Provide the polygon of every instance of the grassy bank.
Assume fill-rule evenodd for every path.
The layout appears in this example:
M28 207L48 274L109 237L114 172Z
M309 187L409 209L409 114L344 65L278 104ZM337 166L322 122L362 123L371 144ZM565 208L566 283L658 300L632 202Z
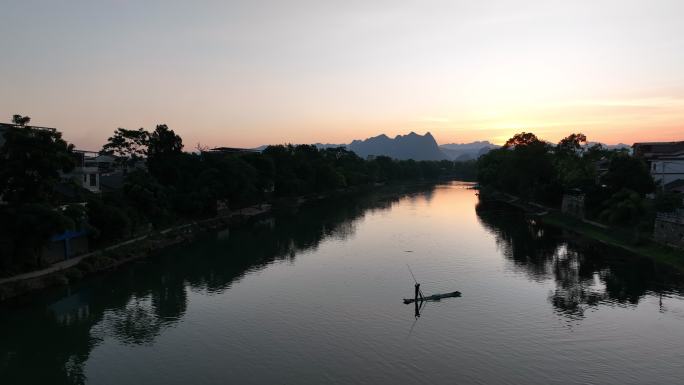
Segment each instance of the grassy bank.
M191 241L197 236L208 231L218 230L243 221L256 215L242 215L219 217L187 224L149 234L133 242L120 247L108 248L94 251L74 265L56 270L50 269L44 274L29 278L0 283L0 303L35 291L47 289L52 287L68 285L89 276L115 269L129 262L154 255L170 246Z
M426 180L398 183L356 186L318 194L278 199L271 202L236 210L227 214L206 219L179 224L161 231L154 231L141 237L133 242L128 241L91 252L76 263L63 268L55 269L54 265L46 267L44 274L36 275L25 278L17 276L0 279L0 302L15 299L29 293L54 287L68 285L89 276L115 269L129 262L155 255L173 245L192 241L202 234L227 228L231 226L245 223L249 219L271 214L271 209L276 210L297 208L310 202L328 199L353 199L357 196L372 193L378 199L407 194L415 189L434 185L447 179Z
M539 217L544 223L571 231L585 237L590 238L611 246L617 247L638 255L645 256L677 268L684 271L684 251L661 244L627 230L601 226L577 219L563 214L558 210L526 202L518 197L500 192L490 188L480 188L480 198L502 202Z
M679 269L684 270L684 251L675 249L655 242L647 239L637 240L634 235L627 232L608 228L604 228L564 215L557 211L553 211L542 217L543 222L555 226L563 228L612 246L621 248L636 254L649 257L660 262L666 263Z

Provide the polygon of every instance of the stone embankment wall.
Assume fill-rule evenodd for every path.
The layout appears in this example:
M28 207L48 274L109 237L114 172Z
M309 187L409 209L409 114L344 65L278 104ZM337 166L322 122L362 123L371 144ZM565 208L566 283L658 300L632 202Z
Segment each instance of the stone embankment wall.
M584 194L564 194L562 199L561 212L579 219L585 219L585 198Z
M679 248L684 249L684 210L680 210L673 213L658 213L654 225L654 232L653 236L656 241L670 245Z
M0 302L23 295L29 292L44 289L49 287L65 285L80 280L85 276L117 268L121 265L134 260L148 257L170 246L194 239L198 234L218 230L254 217L268 213L272 207L266 203L234 211L226 215L193 222L149 234L100 250L69 260L60 262L40 271L31 272L17 276L0 279Z

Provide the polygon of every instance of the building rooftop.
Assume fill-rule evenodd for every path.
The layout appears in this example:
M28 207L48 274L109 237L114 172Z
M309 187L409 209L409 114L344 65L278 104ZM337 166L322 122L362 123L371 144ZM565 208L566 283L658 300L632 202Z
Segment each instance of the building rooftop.
M253 149L241 148L225 147L218 147L207 150L206 150L202 152L213 153L255 153L260 151Z
M684 192L684 179L678 179L676 180L666 184L664 186L667 191Z
M633 144L634 153L636 156L647 157L655 157L673 155L684 153L684 141L678 141L674 142L638 142Z
M51 130L55 130L55 128L49 127L34 126L30 125L22 126L16 124L10 123L0 123L0 129L14 128L15 126L16 128L23 127L35 129L41 129L45 130L46 129Z

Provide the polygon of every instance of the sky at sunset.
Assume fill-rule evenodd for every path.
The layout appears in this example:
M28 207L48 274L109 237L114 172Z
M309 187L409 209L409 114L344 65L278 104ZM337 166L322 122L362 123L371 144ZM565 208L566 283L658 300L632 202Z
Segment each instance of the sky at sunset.
M684 139L684 0L503 1L355 1L281 1L141 1L61 1L3 0L0 7L0 121L8 121L13 113L32 116L32 124L60 128L67 140L84 149L98 149L117 127L136 128L166 123L183 137L187 150L197 145L248 147L271 143L346 143L382 133L390 135L430 131L440 143L488 140L501 144L515 132L531 131L552 142L571 132L584 132L591 140L609 143Z

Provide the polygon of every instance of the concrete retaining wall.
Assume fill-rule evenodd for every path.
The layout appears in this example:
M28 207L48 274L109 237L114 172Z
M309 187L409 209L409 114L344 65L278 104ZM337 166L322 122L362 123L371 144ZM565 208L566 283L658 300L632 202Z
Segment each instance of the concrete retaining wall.
M655 221L654 226L654 231L653 236L656 241L668 244L675 247L684 249L684 221L678 220L673 220L665 216L658 216Z

